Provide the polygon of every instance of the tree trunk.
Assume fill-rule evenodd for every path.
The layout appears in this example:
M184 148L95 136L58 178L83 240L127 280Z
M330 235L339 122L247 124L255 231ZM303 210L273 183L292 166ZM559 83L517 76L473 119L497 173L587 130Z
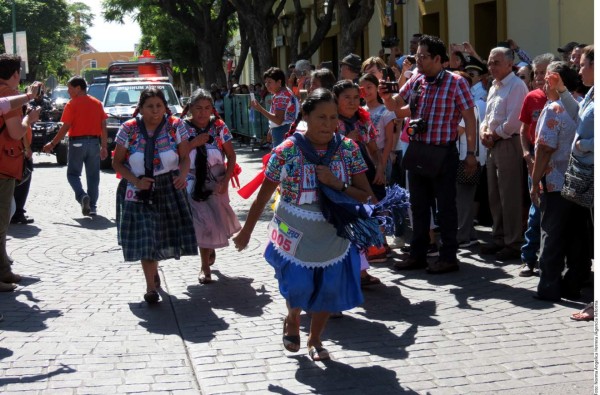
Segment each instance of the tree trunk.
M204 73L205 87L209 87L213 82L223 86L227 83L223 65L222 57L228 41L228 22L235 9L228 0L222 0L216 18L213 14L215 10L211 2L203 2L199 4L193 0L159 0L159 4L175 19L187 27L194 36L197 43L200 56L199 62Z
M340 55L344 56L355 51L356 46L359 39L374 13L375 0L354 0L350 3L346 0L337 0L339 21L340 25Z
M315 0L313 4L313 12L315 23L317 27L314 36L313 36L305 49L299 53L298 58L301 59L309 59L319 48L330 30L333 18L333 12L336 4L333 0L328 3L328 7L324 16L318 18L318 2Z
M249 41L255 63L255 70L259 70L260 76L267 69L273 65L272 51L273 37L272 32L278 16L285 5L286 0L280 0L277 9L273 13L273 6L277 0L255 0L251 1L245 0L230 0L237 10L238 18L240 22L240 29L244 29Z

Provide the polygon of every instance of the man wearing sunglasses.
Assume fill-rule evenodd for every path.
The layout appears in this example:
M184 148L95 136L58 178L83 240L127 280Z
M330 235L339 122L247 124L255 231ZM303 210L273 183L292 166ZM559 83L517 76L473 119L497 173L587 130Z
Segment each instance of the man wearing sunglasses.
M483 76L489 72L486 65L477 59L475 57L471 56L469 61L465 67L465 71L468 73L472 80L471 93L475 101L480 100L486 101L488 93L484 86Z

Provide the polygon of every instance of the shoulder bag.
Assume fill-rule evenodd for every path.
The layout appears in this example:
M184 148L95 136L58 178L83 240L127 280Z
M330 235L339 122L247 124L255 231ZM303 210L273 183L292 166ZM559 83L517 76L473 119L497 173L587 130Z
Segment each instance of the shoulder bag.
M9 178L19 180L23 179L24 163L25 157L24 155L22 141L13 139L6 130L6 125L3 118L0 117L2 124L0 128L0 176L3 178Z
M594 168L593 164L585 164L580 161L571 153L568 166L565 175L565 180L561 192L561 196L570 201L587 208L593 207L594 193Z

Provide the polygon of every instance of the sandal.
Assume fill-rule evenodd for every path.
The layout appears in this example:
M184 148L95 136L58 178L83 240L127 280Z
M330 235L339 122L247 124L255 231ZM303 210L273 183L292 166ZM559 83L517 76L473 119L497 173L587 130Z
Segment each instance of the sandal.
M314 347L316 346L311 346L309 349L308 353L310 358L314 361L320 361L329 360L330 356L328 350L320 346Z
M593 321L594 319L594 308L593 303L589 303L585 308L578 312L573 313L570 317L572 320L579 321Z
M212 281L211 275L205 275L203 274L198 277L199 284L204 284L204 285L213 283L214 281L213 279Z
M293 352L298 352L300 349L300 336L298 335L286 335L285 333L287 325L287 316L283 321L283 333L282 340L284 348L288 351Z
M149 304L155 304L159 302L159 295L157 291L155 290L151 291L148 291L144 296L144 300Z
M212 249L209 255L209 266L211 266L215 263L216 259L216 253L215 249Z

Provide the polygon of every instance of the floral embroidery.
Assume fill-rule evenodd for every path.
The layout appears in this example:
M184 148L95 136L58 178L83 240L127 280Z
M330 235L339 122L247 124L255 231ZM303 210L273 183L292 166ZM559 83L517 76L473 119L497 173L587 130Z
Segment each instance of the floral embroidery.
M290 140L286 141L274 150L268 163L265 173L266 177L272 181L281 183L281 199L286 202L295 204L308 203L317 200L317 184L316 169L314 165L306 161L298 147ZM330 164L330 168L335 176L348 183L352 176L366 171L367 167L359 152L357 145L351 139L344 139L338 150L333 156ZM321 155L325 154L324 150L317 153Z

